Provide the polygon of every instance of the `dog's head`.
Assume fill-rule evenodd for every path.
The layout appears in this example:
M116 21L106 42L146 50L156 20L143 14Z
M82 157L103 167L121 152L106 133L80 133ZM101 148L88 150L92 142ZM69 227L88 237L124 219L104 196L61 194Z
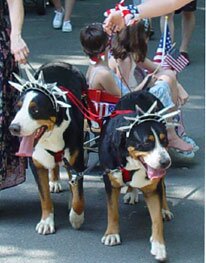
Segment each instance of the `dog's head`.
M12 135L23 137L24 136L28 136L34 133L42 132L48 130L52 130L54 125L56 122L56 112L49 98L44 94L40 92L30 90L30 91L23 93L19 98L16 105L17 111L16 115L11 124L9 128Z
M160 178L165 175L167 169L171 164L171 160L166 148L168 144L167 133L165 125L163 123L151 120L139 124L135 124L130 131L129 135L126 141L126 146L129 154L133 159L140 160L143 164L147 172L148 179Z
M167 119L177 114L179 111L168 113L167 114L168 108L163 108L158 111L156 108L157 102L155 101L149 109L145 112L137 107L137 113L131 116L125 117L124 116L125 120L129 121L129 125L122 126L116 129L125 132L125 147L128 153L133 159L141 161L147 171L147 175L149 179L160 178L166 174L166 170L171 164L171 160L169 155L167 151L168 140L167 135L167 131L166 126L175 125L172 123L167 122Z
M61 106L69 108L71 106L64 102L65 94L55 84L46 84L43 80L43 76L40 74L38 81L29 75L30 79L29 81L23 80L16 76L21 84L19 84L12 82L10 83L21 92L18 100L16 105L17 107L17 112L15 117L11 123L9 128L12 135L23 137L25 136L29 136L35 133L36 137L40 138L45 132L53 130L54 126L59 124L58 113L62 110ZM66 117L69 122L69 113L67 111Z

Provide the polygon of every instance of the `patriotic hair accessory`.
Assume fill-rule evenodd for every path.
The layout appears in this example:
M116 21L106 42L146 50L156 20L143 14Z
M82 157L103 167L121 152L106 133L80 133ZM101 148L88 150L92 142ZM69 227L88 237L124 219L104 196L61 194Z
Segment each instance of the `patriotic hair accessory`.
M171 108L169 107L164 108L157 112L153 112L157 105L157 101L156 100L148 110L149 111L145 112L137 105L136 104L136 109L138 113L136 117L128 117L126 116L124 117L125 119L130 121L131 123L130 125L117 128L117 130L126 132L126 137L129 137L131 131L133 127L147 121L155 121L163 124L167 127L171 127L178 126L178 124L173 122L167 122L167 119L176 115L179 114L180 111L179 110L168 113L166 112ZM141 115L139 114L140 112L141 114Z
M116 11L120 11L123 18L124 18L126 26L127 25L129 25L133 23L133 21L131 21L135 19L139 20L140 17L139 12L137 6L133 5L124 6L124 4L125 0L121 0L118 4L116 4L115 8L110 9L105 12L104 11L104 16L108 17L110 14Z
M105 53L102 53L98 54L98 56L92 57L90 57L90 62L93 66L94 65L100 61L101 60L103 60L104 62L105 58Z
M10 85L17 89L20 93L25 93L32 90L33 91L39 91L46 95L50 100L52 104L55 111L58 112L59 110L59 106L66 108L70 108L71 107L68 103L64 103L67 101L66 98L66 93L68 92L62 91L59 87L58 89L57 83L45 83L42 70L39 74L38 79L35 79L31 73L27 68L25 69L28 79L28 80L23 79L19 76L17 74L13 73L15 77L18 81L20 83L14 83L16 82L9 81ZM64 102L58 99L63 98Z

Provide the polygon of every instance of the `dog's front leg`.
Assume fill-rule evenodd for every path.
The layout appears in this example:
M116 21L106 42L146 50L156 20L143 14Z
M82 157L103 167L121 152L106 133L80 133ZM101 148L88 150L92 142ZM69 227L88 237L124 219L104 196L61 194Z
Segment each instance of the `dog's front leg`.
M78 180L76 184L71 184L72 199L71 208L69 216L70 222L73 228L75 229L79 229L83 223L84 221L84 203L83 184L83 178L82 178Z
M163 221L161 211L161 205L160 198L159 194L155 191L156 192L152 192L144 194L145 198L150 214L152 222L152 235L150 239L151 245L151 254L155 256L156 259L160 261L164 261L166 258L166 249L163 234Z
M162 214L163 220L170 221L174 216L172 212L170 211L167 200L166 193L166 187L164 181L164 179L162 179L160 183L161 185L161 187L162 191L161 189L162 201L161 199L162 207Z
M50 234L55 232L54 219L53 205L52 202L49 189L49 183L48 170L41 165L40 163L35 160L34 160L30 162L31 166L33 172L38 186L41 203L42 212L42 216L40 221L37 225L36 227L36 231L40 234Z
M118 205L120 190L120 188L114 181L115 187L112 184L107 174L105 174L104 177L105 187L107 195L107 204L108 222L107 229L104 235L101 240L102 243L109 246L117 245L121 243L121 241L119 231L119 203Z
M55 168L50 170L50 179L49 184L50 192L55 193L57 193L62 191L62 187L60 181L59 170L59 166L60 165L56 164Z

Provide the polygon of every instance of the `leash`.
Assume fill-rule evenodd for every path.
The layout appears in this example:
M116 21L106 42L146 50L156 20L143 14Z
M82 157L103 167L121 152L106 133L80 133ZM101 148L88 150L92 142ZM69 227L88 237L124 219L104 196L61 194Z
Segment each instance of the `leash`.
M36 71L28 60L27 61L26 63L33 72L34 73L36 73Z
M70 173L71 175L71 180L70 178L69 182L73 187L73 185L77 185L78 181L83 178L84 174L85 173L81 172L80 173L74 170L73 168L69 162L66 158L63 158L64 165L69 175ZM75 173L76 174L71 174L71 171L74 171Z

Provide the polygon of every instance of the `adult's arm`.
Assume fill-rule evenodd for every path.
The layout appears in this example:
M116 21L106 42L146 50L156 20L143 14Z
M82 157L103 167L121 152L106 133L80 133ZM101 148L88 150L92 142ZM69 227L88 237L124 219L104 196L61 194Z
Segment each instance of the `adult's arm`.
M174 11L191 2L191 0L152 0L148 0L143 3L139 5L138 6L139 13L141 18L147 18L160 16Z
M148 0L143 3L139 5L137 5L138 14L136 14L133 20L131 20L132 16L128 15L128 13L122 11L127 7L122 7L122 10L119 10L111 12L105 20L104 23L104 27L105 31L109 34L119 31L127 25L131 23L135 20L139 20L143 18L150 18L159 16L167 14L172 12L187 4L188 3L192 1L190 0Z
M26 63L26 60L28 56L29 50L26 43L25 42L22 38L21 33L22 33L22 29L24 18L24 9L22 0L7 0L9 12L10 21L11 25L11 32L10 36L11 46L11 51L14 56L15 60L20 63Z

